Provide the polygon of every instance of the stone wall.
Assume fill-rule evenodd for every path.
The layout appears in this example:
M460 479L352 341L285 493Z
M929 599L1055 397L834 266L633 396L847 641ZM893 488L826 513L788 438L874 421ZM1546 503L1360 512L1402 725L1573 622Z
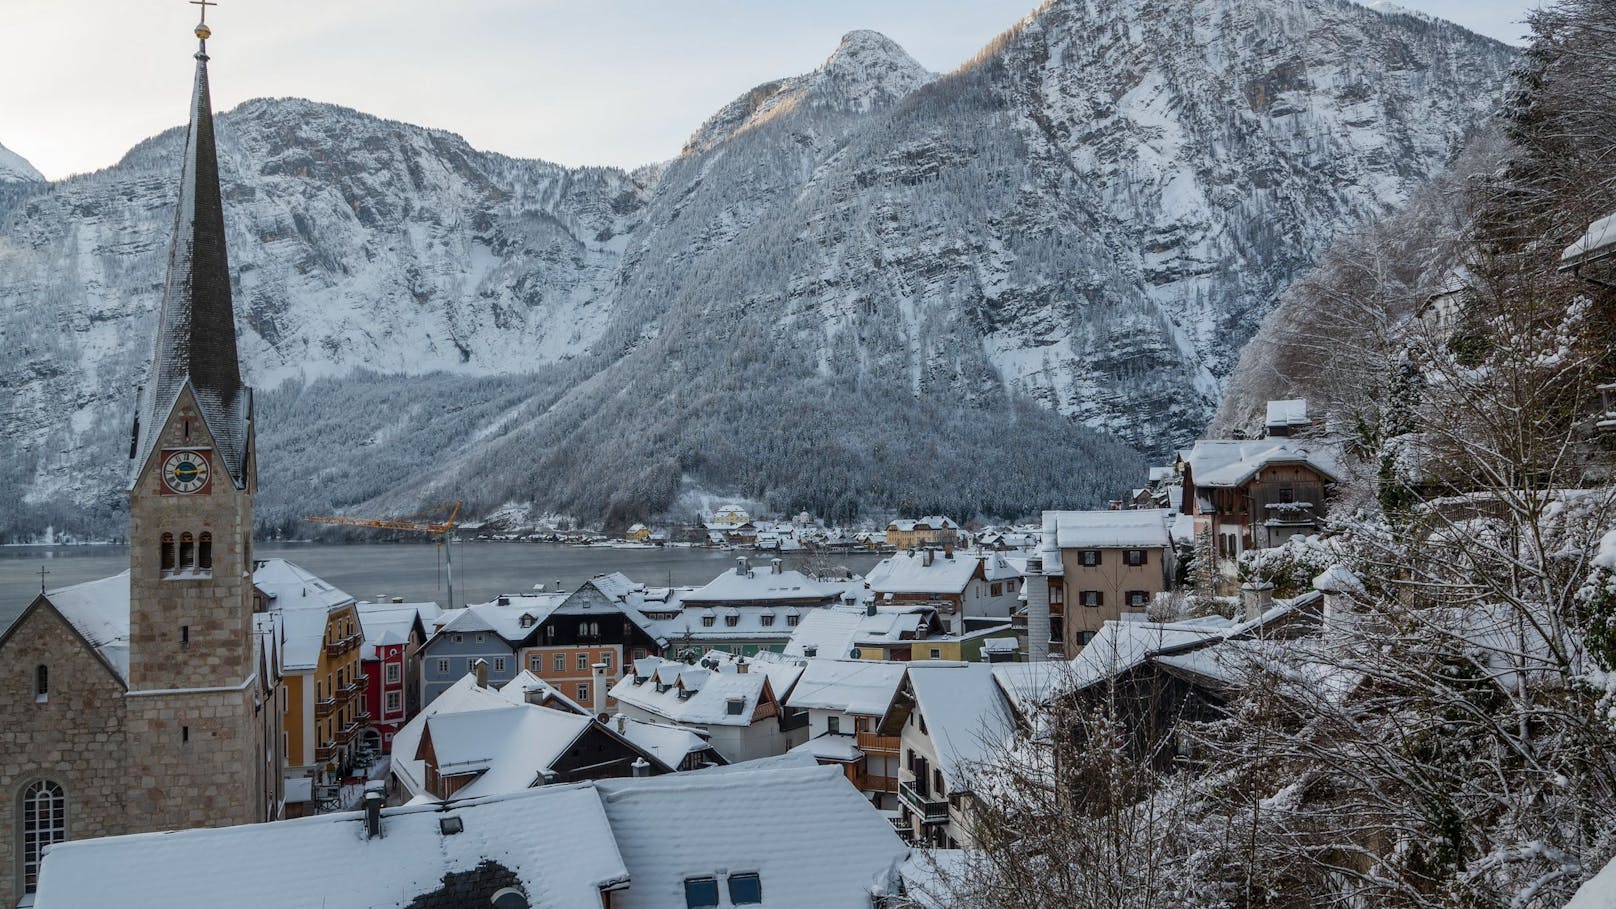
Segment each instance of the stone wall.
M54 609L41 603L27 611L0 647L0 832L0 905L13 906L22 890L20 798L25 787L44 778L63 786L67 805L66 832L71 840L129 833L124 789L129 779L124 729L125 709L122 683ZM36 666L48 666L48 697L41 703L35 693Z

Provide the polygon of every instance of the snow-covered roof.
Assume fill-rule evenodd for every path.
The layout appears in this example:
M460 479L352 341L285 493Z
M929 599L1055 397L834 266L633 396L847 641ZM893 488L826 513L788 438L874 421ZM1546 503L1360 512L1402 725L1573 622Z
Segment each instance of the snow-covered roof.
M882 646L917 639L920 628L930 627L935 615L925 607L878 607L875 615L869 615L865 607L836 606L812 610L804 614L783 652L789 656L805 657L809 655L840 658L851 656L852 649L867 646Z
M871 895L896 893L898 867L910 852L885 820L835 767L763 770L732 767L644 779L613 780L596 783L631 879L629 890L613 896L613 909L686 909L684 879L712 873L722 885L726 874L757 873L768 909L819 909L871 905ZM783 809L776 821L757 822L759 811L769 812L771 806Z
M1040 661L1036 662L1011 662L990 664L994 678L1016 710L1026 713L1047 702L1050 696L1059 686L1061 681L1070 670L1069 664L1061 661Z
M940 530L945 529L959 529L958 524L945 516L932 515L916 519L902 519L890 521L886 530L896 530L906 532L922 529Z
M875 565L868 577L868 585L875 593L956 595L963 592L981 564L981 557L960 552L949 555L936 551L898 553Z
M1612 213L1592 223L1582 237L1564 250L1561 259L1562 267L1572 267L1583 262L1606 257L1616 251L1616 213Z
M738 672L743 664L750 673L761 673L768 677L771 691L777 699L783 702L795 688L808 662L800 657L779 653L764 651L748 656L713 650L703 655L699 662L706 665L716 667L719 672Z
M117 575L49 591L45 596L56 609L102 657L114 670L122 681L127 684L129 673L130 607L130 576L127 570Z
M701 725L749 726L765 690L773 694L767 674L762 672L721 672L652 657L635 660L633 671L615 684L610 692L611 698L672 722ZM732 714L728 704L733 700L740 700L740 709Z
M884 716L902 682L906 668L905 663L821 658L810 660L786 702L791 708L814 708L836 710L844 713L879 717Z
M683 602L693 605L705 605L725 603L743 604L756 604L774 602L822 602L834 599L838 593L797 571L788 569L775 570L777 566L754 566L748 564L729 569L705 585L686 595Z
M1130 510L1055 511L1045 513L1046 519L1053 514L1057 530L1057 546L1062 549L1130 548L1164 548L1171 545L1168 528L1173 513L1165 509L1138 509Z
M477 686L474 674L468 673L437 697L394 735L391 769L405 790L416 796L425 792L425 762L417 757L420 742L428 722L434 718L479 712L505 711L523 703L522 689L515 684L521 677L506 686L505 691ZM500 790L508 781L502 776L474 791L465 791L466 796L523 788L530 785L539 767L526 773L526 779ZM520 733L517 739L530 735L542 745L545 730L536 726ZM445 735L467 731L451 724ZM548 713L584 719L575 715L549 709ZM440 733L434 732L434 746L439 747ZM502 740L507 733L500 731L498 735ZM519 758L518 763L526 765L526 760ZM573 738L584 728L579 726ZM552 725L549 732L561 727Z
M53 846L45 861L35 904L38 909L74 909L87 906L180 907L227 904L240 909L391 909L412 905L418 896L440 891L447 875L472 872L485 862L495 862L512 872L534 908L567 909L601 905L601 889L624 885L630 876L599 794L593 786L579 783L456 803L451 812L433 804L383 809L381 838L366 839L362 812L325 814L282 822L68 841ZM451 814L462 822L463 832L446 836L438 821ZM566 823L535 823L535 818L566 818ZM655 878L654 860L641 872ZM183 873L154 873L154 869L183 869Z
M636 746L654 755L670 768L676 768L692 754L707 754L712 761L722 760L704 738L685 728L675 725L643 721L619 714L609 720L611 728Z
M364 638L364 659L376 659L376 648L388 644L406 643L419 621L424 636L431 621L441 611L437 604L432 602L414 603L379 603L361 602L357 606Z
M457 712L439 712L426 720L421 737L430 737L440 774L447 776L474 773L481 774L455 792L458 798L518 791L533 786L543 772L551 768L595 721L591 717L524 703L489 709L475 709ZM400 757L395 736L394 761Z
M1057 680L1057 684L1069 684L1076 689L1083 689L1136 667L1154 655L1224 638L1233 623L1223 620L1164 623L1110 620L1105 622L1097 633L1069 664L1069 673Z
M324 645L325 635L330 613L323 607L287 609L279 611L280 620L283 669L292 672L312 670L317 667L320 653Z
M1241 485L1263 468L1275 464L1296 463L1307 464L1331 481L1340 477L1340 468L1332 450L1317 443L1304 443L1288 439L1262 439L1258 440L1198 440L1185 457L1191 471L1191 479L1197 487L1231 488Z
M1265 426L1271 428L1292 428L1309 426L1311 422L1308 413L1308 404L1306 399L1288 399L1286 400L1272 400L1267 402Z
M1600 871L1582 885L1563 909L1616 909L1616 859L1613 859Z
M908 665L908 678L941 766L955 787L962 785L970 768L984 763L1012 732L1010 709L994 679L991 664L959 662L915 662Z
M269 597L268 608L274 610L317 607L328 609L340 607L354 602L354 598L300 566L283 558L272 558L255 562L252 584Z
M847 763L859 760L865 755L857 746L856 737L851 733L830 733L826 732L790 749L790 751L810 754L819 762L832 761L840 763Z
M565 694L558 688L524 668L511 680L498 688L498 694L511 703L540 703L547 706L552 701L560 704L561 708L585 716L592 715L592 709L579 703Z
M960 883L967 880L971 867L971 853L965 850L915 849L900 868L907 900L917 909L959 909L959 898L956 892Z

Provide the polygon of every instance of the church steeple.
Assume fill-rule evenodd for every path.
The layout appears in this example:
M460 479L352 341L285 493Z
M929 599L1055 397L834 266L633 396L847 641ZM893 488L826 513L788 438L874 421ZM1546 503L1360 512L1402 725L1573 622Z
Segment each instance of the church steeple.
M250 408L250 392L240 377L207 65L206 39L212 34L204 19L195 29L199 41L190 118L181 175L179 198L151 369L139 408L132 452L137 476L152 453L155 441L185 386L190 384L201 417L218 448L219 466L240 489L247 484Z

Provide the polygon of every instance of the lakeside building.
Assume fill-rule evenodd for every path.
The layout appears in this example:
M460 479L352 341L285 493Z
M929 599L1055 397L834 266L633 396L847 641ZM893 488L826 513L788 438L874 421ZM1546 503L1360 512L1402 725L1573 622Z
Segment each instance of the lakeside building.
M960 528L957 522L944 516L933 515L915 519L895 519L885 527L884 545L900 550L930 547L957 546L960 542Z
M837 765L851 783L871 801L872 805L896 818L898 811L897 797L901 739L879 731L901 685L906 671L906 664L860 660L810 659L785 703L789 709L807 710L809 740L793 749L811 754L818 763Z
M253 394L240 377L208 76L207 27L201 25L174 227L152 361L134 420L130 451L130 570L110 578L39 594L0 638L0 720L7 730L0 747L0 904L13 905L35 893L45 848L72 839L168 829L254 823L278 818L283 803L281 714L285 706L274 623L253 614L252 512L257 490ZM128 870L143 877L182 879L141 863ZM108 869L94 861L79 877L101 878ZM126 894L115 890L98 904L130 904ZM90 905L70 898L57 905Z
M698 665L652 657L634 660L631 671L609 691L620 713L632 719L678 726L695 732L730 764L782 754L807 739L807 716L784 709L768 670L754 671L755 660L742 657L713 666L713 659ZM788 677L793 684L802 667L793 663L777 665L774 678Z
M899 773L900 827L910 841L936 848L969 848L971 797L969 788L972 768L987 759L1010 735L1013 729L1013 709L994 677L994 666L988 663L924 662L910 664L902 685L879 730L882 735L899 737L903 755Z
M867 585L880 605L924 604L938 611L947 633L961 636L982 625L1001 623L1010 619L1020 597L1022 571L1002 552L963 552L946 545L940 549L909 550L895 554L876 565L869 573Z
M441 611L436 602L406 603L398 599L373 603L361 602L357 605L364 636L361 652L362 675L365 680L365 706L371 722L361 732L363 743L379 754L391 753L393 738L402 726L421 711L420 691L414 680L419 678L420 650L426 639L426 618L435 618Z

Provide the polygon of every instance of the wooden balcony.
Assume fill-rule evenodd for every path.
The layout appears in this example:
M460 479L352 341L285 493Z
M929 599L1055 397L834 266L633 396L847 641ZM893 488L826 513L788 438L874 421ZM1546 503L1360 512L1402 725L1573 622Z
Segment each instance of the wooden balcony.
M352 741L359 731L359 723L351 722L341 728L335 733L336 741L340 744L346 744Z
M329 742L319 746L315 750L315 759L317 763L324 763L334 760L338 750L336 743Z
M856 735L856 743L858 748L866 754L885 754L896 755L901 752L901 738L897 736L886 736L871 732L859 731Z
M943 825L949 823L949 806L946 800L934 800L930 795L919 792L912 782L900 782L898 792L901 801L920 817L924 826Z
M363 635L357 632L343 638L326 643L326 653L329 658L337 658L359 647L363 639Z
M893 794L898 792L899 781L897 777L884 776L873 774L861 773L858 788L866 792L877 792Z
M329 697L315 702L315 715L318 719L327 717L336 709L337 703L337 699L333 697Z

